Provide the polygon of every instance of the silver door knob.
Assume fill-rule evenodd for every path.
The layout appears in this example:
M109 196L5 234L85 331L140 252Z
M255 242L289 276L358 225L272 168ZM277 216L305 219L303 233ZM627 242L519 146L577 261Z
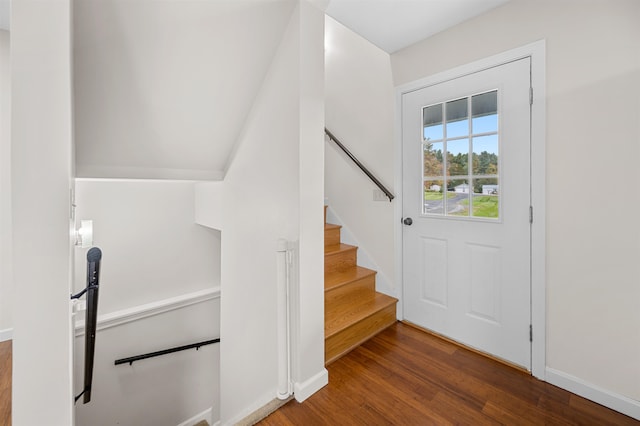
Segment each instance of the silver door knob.
M413 221L412 222L412 218L408 217L403 220L403 223L408 226L412 225Z

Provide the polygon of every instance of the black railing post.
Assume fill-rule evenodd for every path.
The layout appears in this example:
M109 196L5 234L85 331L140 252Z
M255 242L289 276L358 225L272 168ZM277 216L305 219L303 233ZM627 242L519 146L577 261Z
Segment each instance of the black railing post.
M99 280L102 253L99 248L93 247L87 253L87 280L85 289L78 293L71 296L71 299L79 299L83 294L87 293L87 302L85 320L85 347L83 391L75 397L75 403L83 395L83 403L85 404L91 401L91 393L95 348L96 331L98 308Z

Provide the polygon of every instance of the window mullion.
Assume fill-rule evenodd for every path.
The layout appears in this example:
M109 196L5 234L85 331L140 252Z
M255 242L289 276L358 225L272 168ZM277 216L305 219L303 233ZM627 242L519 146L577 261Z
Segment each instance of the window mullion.
M472 155L473 151L472 147L473 143L472 130L472 98L468 97L467 107L468 107L467 119L468 121L468 146L467 167L469 194L469 217L473 216L472 211L473 213L473 191L472 168L473 170L472 163L473 158Z
M443 187L444 185L443 194L443 216L447 216L448 206L448 182L447 178L448 166L448 158L447 123L447 114L446 103L442 103L443 113L443 173Z

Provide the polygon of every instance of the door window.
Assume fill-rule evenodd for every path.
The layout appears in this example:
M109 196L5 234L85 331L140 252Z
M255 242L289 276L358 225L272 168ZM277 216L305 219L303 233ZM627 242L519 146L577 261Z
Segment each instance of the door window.
M500 219L499 137L497 90L486 92L427 106L422 108L423 136L423 215L429 215L492 219Z

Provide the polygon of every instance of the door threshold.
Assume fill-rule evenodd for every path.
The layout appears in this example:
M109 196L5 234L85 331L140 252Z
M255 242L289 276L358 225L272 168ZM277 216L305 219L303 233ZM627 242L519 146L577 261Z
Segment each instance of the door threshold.
M461 343L446 336L433 331L403 319L401 322L406 325L421 331L425 333L452 344L458 347L480 355L486 358L497 362L528 375L531 375L531 371L526 369L526 368L503 359L491 354Z

